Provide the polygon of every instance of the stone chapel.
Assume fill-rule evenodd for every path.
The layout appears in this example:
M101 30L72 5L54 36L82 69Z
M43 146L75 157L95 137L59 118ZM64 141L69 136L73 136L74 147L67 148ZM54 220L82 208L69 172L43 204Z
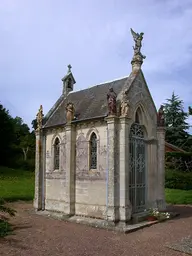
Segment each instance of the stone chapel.
M62 80L63 84L62 94L44 118L42 105L37 115L36 146L35 190L34 205L35 209L41 211L58 212L70 216L78 215L100 219L115 223L120 222L127 223L132 217L143 213L150 207L157 207L162 210L166 208L164 189L164 176L165 134L162 106L158 113L149 90L141 68L145 56L141 52L143 33L136 33L130 29L135 43L133 57L131 62L132 70L129 76L101 84L78 91L73 90L76 82L69 64L68 72Z

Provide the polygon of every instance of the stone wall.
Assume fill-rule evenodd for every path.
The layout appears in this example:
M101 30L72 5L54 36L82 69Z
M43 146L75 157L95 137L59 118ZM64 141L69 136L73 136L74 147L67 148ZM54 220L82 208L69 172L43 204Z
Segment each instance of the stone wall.
M107 126L104 121L90 122L74 125L75 130L74 130L76 139L75 150L75 170L74 174L76 178L74 191L75 195L75 213L81 215L86 215L94 217L103 218L105 214L106 196L106 179L107 157ZM59 128L61 129L52 129L46 132L46 152L45 171L46 175L45 186L45 209L48 210L65 212L67 204L66 171L67 170L66 161L67 154L66 149L66 136L65 129ZM89 152L90 138L93 131L97 137L97 169L93 170L89 169ZM58 137L60 141L60 165L59 170L54 170L54 140Z
M93 217L103 218L105 214L106 196L106 179L107 157L107 128L106 123L102 122L93 122L81 124L77 125L76 132L76 201L75 206L76 210L76 214L92 216ZM89 166L90 159L89 148L91 135L94 131L97 137L97 169L91 170Z
M48 210L60 211L64 211L66 200L66 159L65 138L65 132L64 128L59 128L61 129L52 129L46 132L46 154L45 175L45 209ZM59 170L54 170L54 142L57 137L59 138L60 142L60 163Z

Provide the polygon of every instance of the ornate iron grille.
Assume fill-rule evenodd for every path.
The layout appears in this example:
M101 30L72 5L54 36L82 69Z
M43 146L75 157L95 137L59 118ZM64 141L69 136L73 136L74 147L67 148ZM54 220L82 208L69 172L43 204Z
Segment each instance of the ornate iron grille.
M59 169L60 155L60 142L58 138L55 139L54 150L54 169L57 170Z
M91 136L90 143L90 169L97 169L97 138L95 133L94 132Z
M130 156L129 154L130 159L129 164L130 162L129 183L129 195L130 201L132 205L133 213L136 213L141 212L145 209L146 199L146 148L144 140L144 133L143 126L135 123L136 124L133 124L130 130Z

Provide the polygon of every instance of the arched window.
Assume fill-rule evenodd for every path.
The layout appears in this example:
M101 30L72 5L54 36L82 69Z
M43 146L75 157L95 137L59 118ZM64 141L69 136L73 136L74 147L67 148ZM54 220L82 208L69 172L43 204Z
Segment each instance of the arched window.
M90 140L90 169L97 169L97 137L95 133L92 133Z
M59 169L60 155L60 143L59 138L57 138L55 139L54 148L54 169L57 170Z
M135 123L139 124L140 123L139 120L139 115L137 110L135 117Z
M135 123L140 124L141 124L142 120L142 112L140 107L139 107L136 112L135 117Z

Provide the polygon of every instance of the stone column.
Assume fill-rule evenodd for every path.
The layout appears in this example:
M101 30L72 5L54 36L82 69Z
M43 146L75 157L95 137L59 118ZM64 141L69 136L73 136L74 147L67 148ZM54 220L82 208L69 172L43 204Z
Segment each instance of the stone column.
M41 210L42 208L42 200L43 176L43 134L42 130L37 130L36 133L36 148L35 167L35 187L34 204L34 208L37 210Z
M157 127L157 131L158 147L157 158L158 162L157 183L158 188L157 191L157 206L159 209L160 210L164 210L166 209L165 194L165 131L164 127Z
M117 193L117 182L118 182L117 178L118 172L116 167L117 155L116 148L117 144L117 140L116 135L117 135L116 130L116 125L117 117L115 116L108 116L106 119L107 123L108 135L108 140L107 138L108 144L108 149L107 147L108 153L108 165L107 186L107 206L106 204L107 212L107 220L115 222L118 218L118 213L117 204L118 200Z
M157 186L156 182L158 173L157 172L157 142L156 138L151 138L146 141L147 151L147 169L149 170L146 170L147 180L146 186L147 192L147 200L146 204L148 208L156 208L156 194Z
M129 127L129 123L130 119L126 117L120 117L120 133L119 137L120 151L120 158L119 156L120 162L119 169L120 189L120 202L119 209L120 221L123 222L127 222L131 217L131 207L129 199L129 132L128 134Z
M66 134L66 202L65 213L69 215L74 215L75 213L75 144L76 140L75 127L70 123L68 124L67 124L65 128Z

